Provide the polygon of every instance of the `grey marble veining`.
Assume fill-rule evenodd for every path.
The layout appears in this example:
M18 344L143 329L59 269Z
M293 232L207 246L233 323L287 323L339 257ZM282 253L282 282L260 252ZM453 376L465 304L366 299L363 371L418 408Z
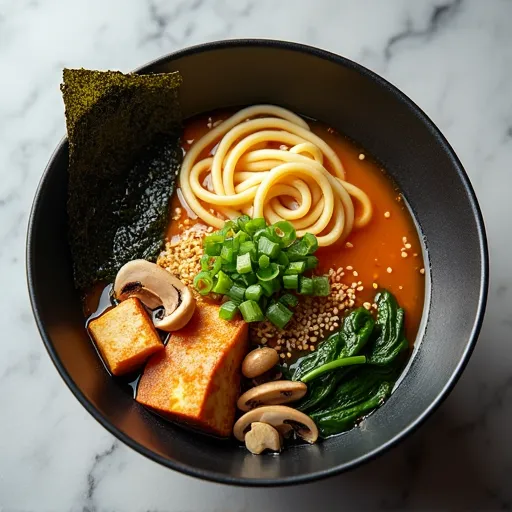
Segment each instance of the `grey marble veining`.
M294 0L91 0L84 2L57 0L0 0L0 275L3 292L0 296L0 511L34 511L195 511L451 509L499 510L512 508L512 444L509 440L512 415L512 273L510 269L512 203L509 192L512 187L512 0L367 0ZM249 490L204 483L164 469L120 444L87 414L64 385L45 352L32 319L25 283L24 250L27 220L32 199L44 166L65 130L59 86L63 66L129 70L172 50L212 39L258 37L287 39L322 47L362 63L394 83L422 107L446 135L465 166L480 200L488 231L491 256L491 282L488 311L479 342L463 377L439 411L419 430L398 447L377 460L340 477L291 489Z

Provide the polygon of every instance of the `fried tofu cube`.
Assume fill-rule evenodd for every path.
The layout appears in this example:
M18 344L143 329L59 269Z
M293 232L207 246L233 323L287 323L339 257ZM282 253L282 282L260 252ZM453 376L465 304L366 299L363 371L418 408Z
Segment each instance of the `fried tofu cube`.
M88 327L104 361L113 375L117 376L131 372L142 366L149 356L164 349L163 344L147 312L137 298L129 298L115 307L89 323Z
M240 390L240 367L248 347L248 325L242 320L226 321L219 318L219 307L202 301L197 306L193 317L184 328L172 334L163 352L152 356L148 362L138 385L136 400L164 417L183 423L208 433L227 438L231 433L235 419L236 403Z

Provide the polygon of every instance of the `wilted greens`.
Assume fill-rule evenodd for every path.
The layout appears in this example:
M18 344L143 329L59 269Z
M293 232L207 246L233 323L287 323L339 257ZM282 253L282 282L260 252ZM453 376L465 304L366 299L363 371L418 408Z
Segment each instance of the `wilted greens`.
M342 328L321 343L316 351L301 359L293 369L292 379L308 382L308 393L296 408L308 413L315 421L322 436L326 437L346 430L354 426L358 420L379 406L389 395L399 375L402 362L400 355L408 346L404 333L404 311L399 308L393 295L387 291L383 291L376 296L377 310L377 318L374 322L372 314L362 307L352 312L345 318ZM340 367L347 362L353 366ZM361 365L362 357L366 362Z
M66 110L66 119L69 144L69 176L68 199L69 233L76 287L85 288L97 281L113 279L119 268L128 261L139 258L155 260L162 246L167 223L170 200L182 158L180 143L181 128L181 111L178 100L178 92L181 80L179 73L139 75L65 68L61 87Z

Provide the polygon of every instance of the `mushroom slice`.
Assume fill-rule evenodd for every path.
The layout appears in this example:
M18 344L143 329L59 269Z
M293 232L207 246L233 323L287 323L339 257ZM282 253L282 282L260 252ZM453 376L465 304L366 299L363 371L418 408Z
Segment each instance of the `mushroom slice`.
M315 424L311 418L303 413L287 406L276 405L274 406L265 406L254 409L246 413L238 419L233 428L233 435L240 441L244 441L252 423L257 422L267 423L271 425L279 431L283 426L291 426L300 437L309 443L314 443L318 438L318 430Z
M243 411L248 411L257 407L269 405L279 405L299 400L307 393L307 388L305 383L293 381L277 381L262 384L247 391L241 395L237 403L238 408Z
M195 299L187 286L169 272L160 266L145 260L140 259L127 262L119 271L114 282L114 291L117 299L122 301L130 297L138 297L150 310L163 306L163 315L155 315L154 323L157 328L168 332L180 329L188 323L195 310Z
M279 355L275 349L268 347L264 347L253 350L247 354L242 363L242 372L245 377L250 378L258 377L269 370L279 362Z
M246 448L253 454L260 454L267 449L276 452L280 452L282 447L280 433L269 424L260 422L255 422L251 424L250 428L245 437Z

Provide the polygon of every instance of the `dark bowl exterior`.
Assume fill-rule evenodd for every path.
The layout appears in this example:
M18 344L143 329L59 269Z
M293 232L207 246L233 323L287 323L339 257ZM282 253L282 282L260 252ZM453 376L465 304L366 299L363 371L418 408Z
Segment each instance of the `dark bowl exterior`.
M346 59L318 49L290 43L262 40L238 40L206 44L174 53L137 70L141 73L180 71L184 78L181 99L185 117L221 107L266 103L277 104L326 123L352 138L379 160L400 186L415 216L425 247L427 287L424 318L410 367L388 402L364 421L363 426L313 446L294 446L277 457L256 457L231 442L221 442L194 434L168 423L144 409L106 373L86 333L79 295L73 286L71 261L67 240L67 143L64 139L54 153L44 173L35 198L29 224L27 247L27 268L29 292L36 321L47 350L67 385L88 411L115 436L144 455L168 467L196 477L229 484L261 486L297 484L333 475L374 457L412 431L440 404L458 379L474 347L484 315L488 283L488 256L484 225L477 201L462 165L441 133L420 109L392 85L370 71Z

